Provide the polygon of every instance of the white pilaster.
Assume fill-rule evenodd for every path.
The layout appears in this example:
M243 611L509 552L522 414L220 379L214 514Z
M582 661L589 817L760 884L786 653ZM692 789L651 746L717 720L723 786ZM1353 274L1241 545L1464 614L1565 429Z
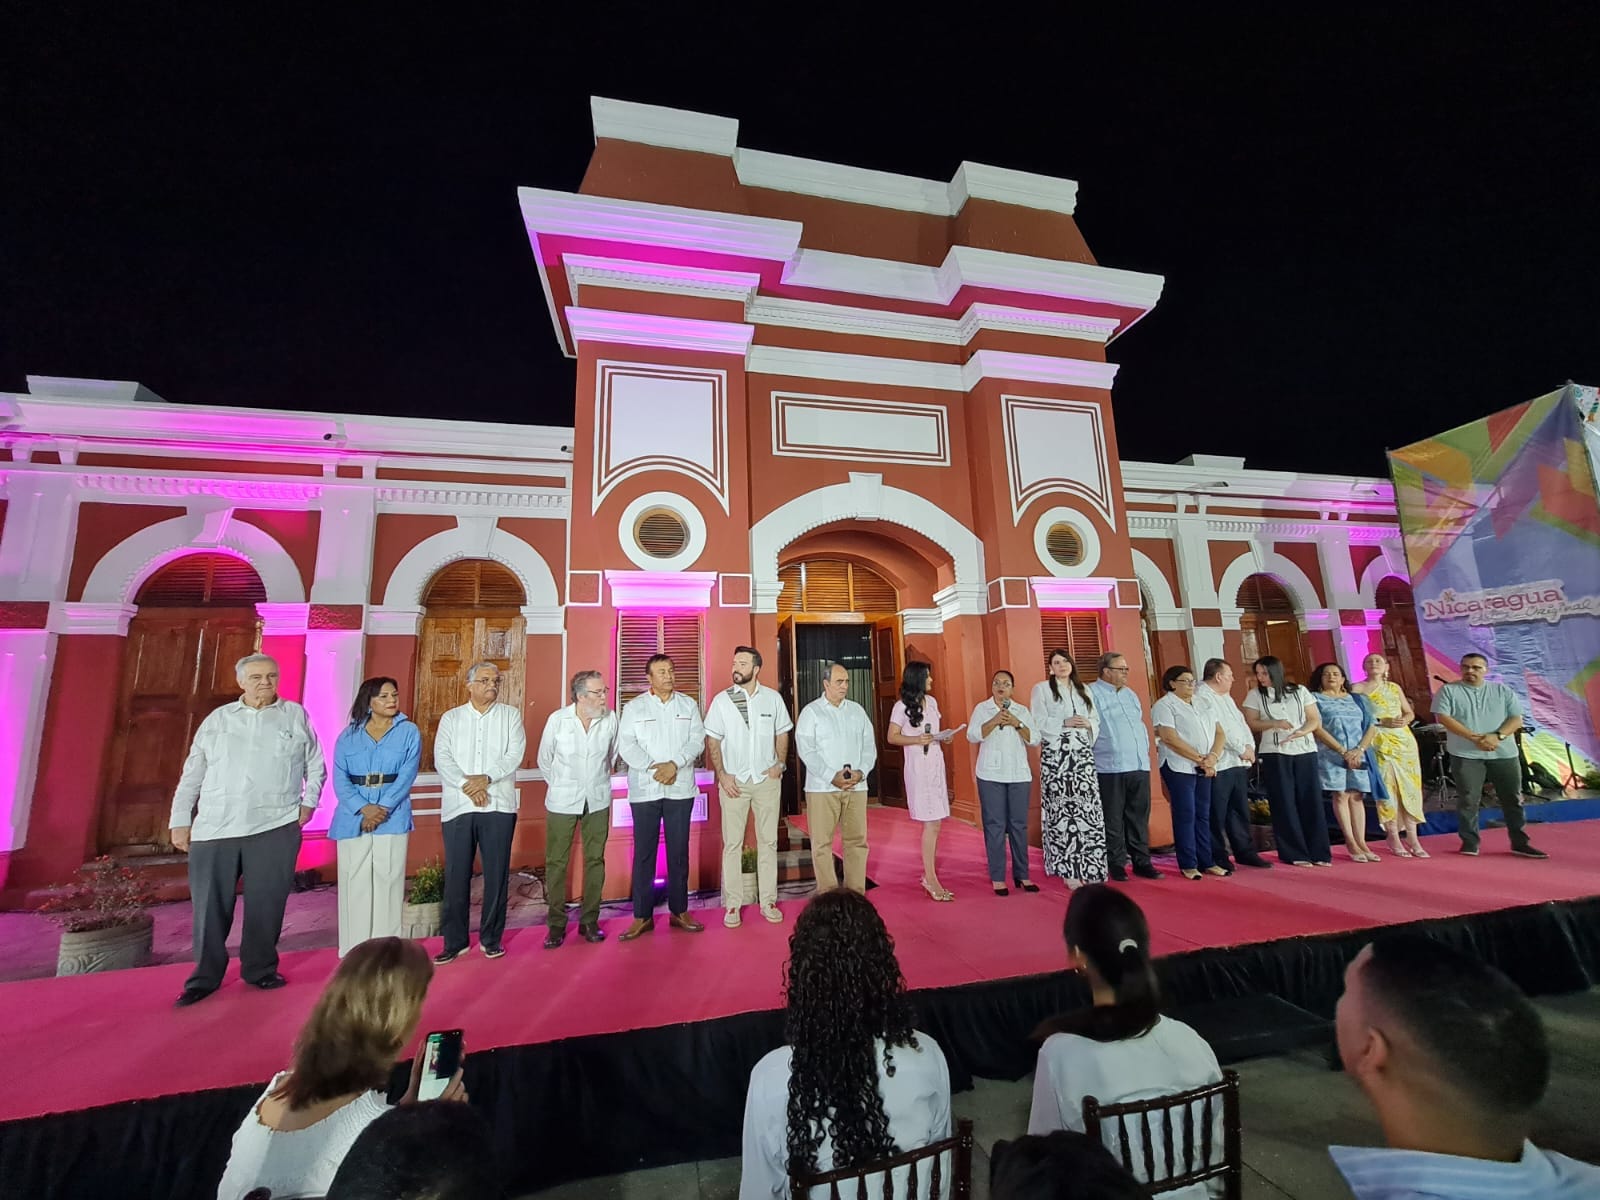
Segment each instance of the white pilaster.
M331 821L335 799L332 784L333 757L335 742L348 721L350 707L362 680L364 632L358 630L310 630L306 632L306 653L303 698L309 719L320 740L329 771L321 796L319 810L307 827L309 832L325 831Z
M43 629L0 629L0 711L7 715L0 723L0 854L20 849L25 845L57 635Z

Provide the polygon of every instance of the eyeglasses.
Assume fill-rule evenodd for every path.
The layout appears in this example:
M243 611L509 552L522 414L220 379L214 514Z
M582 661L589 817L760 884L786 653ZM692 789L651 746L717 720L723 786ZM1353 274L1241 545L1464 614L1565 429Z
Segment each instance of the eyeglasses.
M1118 667L1115 666L1106 668L1109 671L1115 673L1126 673L1131 669L1125 665Z
M1180 677L1174 680L1174 684L1183 684L1194 685L1196 681L1194 677Z
M585 694L594 697L603 697L607 695L609 688L602 687L597 690L590 688L585 689Z

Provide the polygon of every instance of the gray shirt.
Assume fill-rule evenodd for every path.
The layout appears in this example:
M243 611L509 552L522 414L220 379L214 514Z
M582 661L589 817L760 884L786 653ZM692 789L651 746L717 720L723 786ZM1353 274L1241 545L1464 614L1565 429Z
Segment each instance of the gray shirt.
M1506 684L1487 682L1477 688L1458 681L1444 685L1434 698L1433 708L1436 715L1448 715L1475 734L1495 731L1513 716L1522 716L1523 709L1517 696ZM1518 748L1512 736L1505 737L1494 751L1485 751L1470 741L1452 732L1446 732L1447 751L1454 756L1469 759L1508 759L1518 757Z

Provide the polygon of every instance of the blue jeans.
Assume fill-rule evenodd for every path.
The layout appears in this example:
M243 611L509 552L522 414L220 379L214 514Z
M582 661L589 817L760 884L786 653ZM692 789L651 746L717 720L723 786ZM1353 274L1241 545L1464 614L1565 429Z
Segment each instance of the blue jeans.
M1211 797L1213 778L1196 772L1191 774L1177 771L1166 765L1161 765L1160 773L1169 796L1178 863L1181 870L1195 870L1212 865L1210 822Z

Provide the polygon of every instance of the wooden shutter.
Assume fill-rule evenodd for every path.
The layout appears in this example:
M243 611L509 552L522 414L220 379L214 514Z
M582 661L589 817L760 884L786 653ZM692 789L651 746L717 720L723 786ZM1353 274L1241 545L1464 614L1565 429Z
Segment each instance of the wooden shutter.
M779 577L783 587L778 600L778 613L785 614L804 610L802 568L800 564L796 563L780 568Z
M1079 677L1086 682L1096 678L1096 662L1104 650L1103 613L1089 611L1050 610L1041 612L1042 651L1047 671L1049 655L1056 649L1066 649L1077 665Z
M700 703L703 699L702 662L702 614L698 612L652 614L623 612L618 614L616 688L615 702L619 708L650 688L646 668L649 657L664 652L673 659L676 689Z
M882 614L897 612L899 608L898 594L893 584L871 568L841 560L818 559L786 565L780 569L779 577L785 586L780 595L778 612Z
M134 603L141 607L253 607L267 599L264 586L256 571L244 560L223 553L198 553L184 556L160 569L141 587Z
M505 566L489 560L469 559L454 563L438 572L430 583L424 598L424 607L456 607L521 608L525 602L523 590L519 581Z

